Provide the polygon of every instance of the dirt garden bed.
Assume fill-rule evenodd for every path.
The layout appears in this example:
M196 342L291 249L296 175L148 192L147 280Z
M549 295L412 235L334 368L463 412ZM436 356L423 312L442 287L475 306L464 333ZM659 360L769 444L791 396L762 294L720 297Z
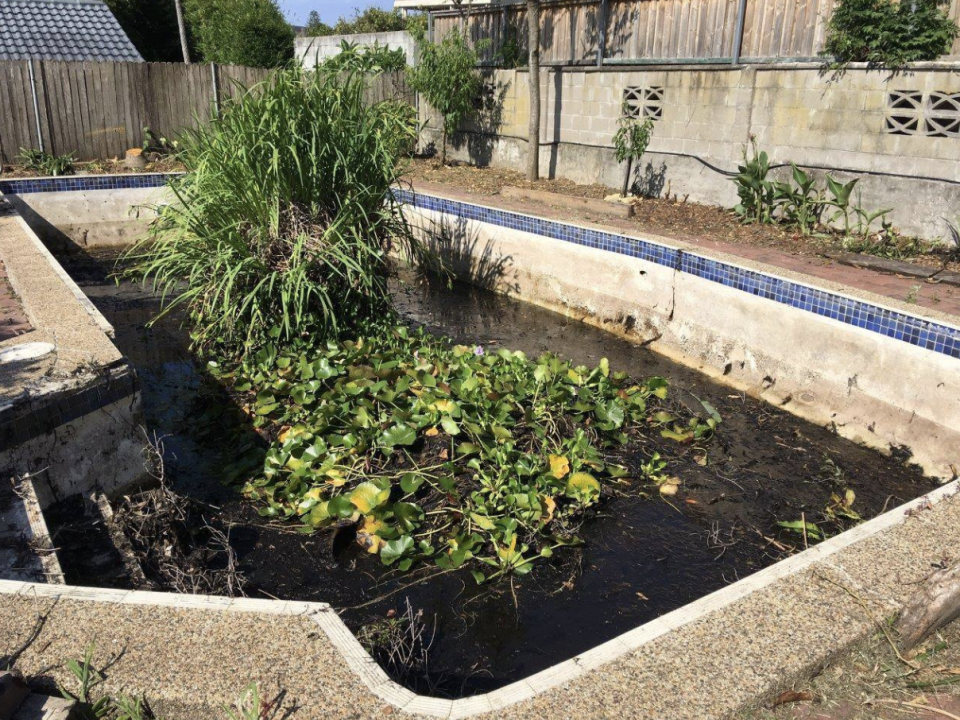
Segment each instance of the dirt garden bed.
M819 255L845 250L835 239L806 236L780 225L742 224L729 208L698 204L670 194L660 198L644 198L636 204L633 217L626 221L642 231L683 241L716 241L737 245L772 248L798 255ZM602 199L616 192L603 185L580 185L564 179L544 179L531 183L521 173L507 169L456 164L441 167L432 159L415 159L410 161L405 178L415 184L419 182L435 183L480 196L496 196L507 186L541 190L579 197ZM960 256L957 249L922 249L907 239L907 246L897 259L927 267L943 268L955 272L960 270Z

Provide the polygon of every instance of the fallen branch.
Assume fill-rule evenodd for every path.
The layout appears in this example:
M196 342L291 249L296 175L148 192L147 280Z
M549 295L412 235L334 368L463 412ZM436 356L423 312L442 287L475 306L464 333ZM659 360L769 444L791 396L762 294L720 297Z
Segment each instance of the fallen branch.
M960 562L951 567L933 572L907 603L897 623L896 627L900 635L902 646L906 651L916 646L932 633L960 617Z

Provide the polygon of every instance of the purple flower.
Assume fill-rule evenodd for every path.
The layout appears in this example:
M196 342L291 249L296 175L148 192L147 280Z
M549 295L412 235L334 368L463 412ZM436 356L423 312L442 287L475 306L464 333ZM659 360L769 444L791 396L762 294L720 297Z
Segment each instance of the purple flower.
M485 354L484 351L483 347L478 345L474 349L474 355L478 356L482 356Z

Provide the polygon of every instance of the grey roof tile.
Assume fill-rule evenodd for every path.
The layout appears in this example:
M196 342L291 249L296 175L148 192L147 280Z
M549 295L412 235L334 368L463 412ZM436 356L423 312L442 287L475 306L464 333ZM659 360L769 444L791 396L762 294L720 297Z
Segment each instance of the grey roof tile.
M75 60L143 62L142 58L109 9L101 0L0 0L0 60Z

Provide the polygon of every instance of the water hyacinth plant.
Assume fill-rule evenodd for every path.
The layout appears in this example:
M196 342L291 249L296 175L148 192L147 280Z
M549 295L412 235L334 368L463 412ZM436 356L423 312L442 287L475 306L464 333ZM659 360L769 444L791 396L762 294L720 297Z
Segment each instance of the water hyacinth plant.
M164 295L167 309L180 305L187 307L198 345L236 350L257 345L274 327L283 341L302 336L333 337L389 310L386 257L393 244L402 244L404 253L415 260L423 255L389 190L400 175L399 159L416 137L415 111L407 105L393 102L366 105L362 77L305 72L295 67L277 71L268 80L225 102L219 117L183 136L180 157L188 173L173 185L174 202L161 209L146 238L127 253L132 275L147 280Z
M529 571L536 559L551 556L557 548L578 543L578 528L603 494L630 474L614 453L628 441L628 433L645 428L670 442L695 443L710 436L720 418L705 404L705 418L680 419L663 406L668 384L660 377L634 383L603 360L595 369L576 365L548 353L533 361L520 352L456 345L401 326L323 348L266 346L231 371L217 366L213 371L230 382L261 434L273 439L263 459L263 475L245 484L246 494L261 504L263 516L293 520L307 533L325 529L353 530L360 544L386 564L404 570L425 562L446 570L468 565L478 583ZM661 495L669 482L660 463L636 480Z

